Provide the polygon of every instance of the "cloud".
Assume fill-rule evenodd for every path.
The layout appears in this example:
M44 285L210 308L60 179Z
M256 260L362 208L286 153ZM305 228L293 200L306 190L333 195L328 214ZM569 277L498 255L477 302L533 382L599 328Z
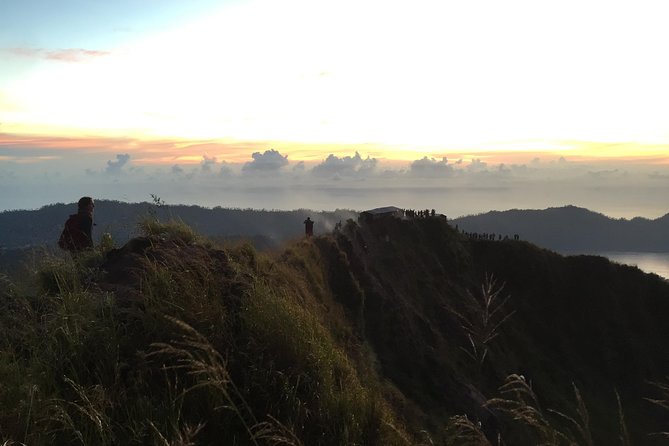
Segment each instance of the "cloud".
M498 165L497 171L501 174L507 175L511 173L511 168L510 168L503 163L502 163Z
M116 161L107 161L107 166L105 171L108 175L112 175L116 176L120 175L123 167L127 164L130 159L130 155L126 153L127 154L120 154L116 155Z
M221 163L221 167L219 171L219 176L224 177L232 175L232 169L228 164L228 163L224 161L222 162Z
M450 175L454 170L452 166L448 164L448 158L444 157L440 161L433 158L429 158L426 156L421 159L413 161L410 165L409 171L412 175L430 177Z
M379 172L378 177L382 179L397 179L403 177L408 172L404 169L397 170L395 169L384 169L383 171Z
M21 57L34 58L59 61L63 62L74 63L81 62L89 59L101 57L109 55L111 53L107 51L93 50L78 48L61 49L53 50L48 50L40 48L28 48L17 47L5 49L5 52Z
M510 166L510 170L516 174L527 174L530 170L526 164L513 164L511 165Z
M483 172L487 170L487 163L482 161L478 158L473 158L467 168L468 171L474 173Z
M287 155L285 156L281 155L277 150L273 149L263 152L265 153L255 152L252 155L253 161L247 162L242 166L242 171L251 172L268 172L277 171L288 164Z
M216 157L208 157L207 155L203 155L203 160L201 164L201 169L203 173L211 173L212 171L212 166L214 166L217 162L217 161Z
M296 172L304 172L305 170L305 165L304 161L300 161L293 167L293 171Z
M184 173L184 169L180 166L177 164L176 164L171 167L171 173L177 175L183 174Z
M364 160L357 151L354 156L346 156L341 158L331 154L320 164L315 166L312 170L312 173L317 176L334 177L339 178L343 177L362 176L368 175L372 173L376 167L377 163L377 159L368 157Z

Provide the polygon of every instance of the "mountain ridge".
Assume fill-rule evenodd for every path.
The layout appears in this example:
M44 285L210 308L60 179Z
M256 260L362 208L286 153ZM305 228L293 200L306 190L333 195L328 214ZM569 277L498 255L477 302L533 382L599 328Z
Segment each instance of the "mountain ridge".
M443 217L406 219L380 217L348 221L332 233L289 242L278 251L261 255L248 244L223 248L202 240L182 224L155 225L150 233L109 252L82 257L74 263L53 261L39 273L43 295L23 297L0 281L0 322L6 327L0 374L17 383L11 392L0 386L0 422L2 438L25 438L38 445L74 437L73 427L91 443L148 441L158 434L171 441L189 434L197 445L227 440L266 445L246 425L270 427L296 444L463 444L463 426L480 436L478 444L495 444L500 434L506 444L535 445L560 432L582 444L577 430L547 407L576 418L575 385L590 416L589 431L596 444L617 444L620 427L616 394L621 402L631 440L654 445L647 433L667 430L669 415L647 401L657 389L649 383L663 380L669 367L663 341L668 338L669 282L597 256L564 256L521 240L468 240ZM521 423L508 411L510 394L502 393L508 385L525 386L535 393L544 427ZM83 402L86 397L104 423L94 426L77 409ZM71 426L49 417L54 399L69 403L58 406L71 420ZM162 416L158 407L180 407L176 422ZM226 404L237 405L239 413L215 410L233 392ZM26 418L30 402L32 416L43 421L46 431ZM206 369L192 369L191 357L201 358ZM203 425L193 433L188 427Z
M181 220L203 235L225 239L256 238L258 247L274 247L283 241L304 234L303 220L310 215L315 222L315 230L316 234L330 231L338 222L357 217L357 212L348 210L322 211L314 211L303 209L288 211L229 208L206 208L198 206L178 205L165 205L158 198L156 202L128 203L109 200L96 200L94 219L96 225L93 230L95 242L99 241L102 233L108 233L117 241L125 242L140 234L137 223L148 217L164 219ZM0 212L0 226L5 230L0 232L0 248L7 248L54 246L69 214L76 212L76 203L65 204L57 203L34 210L8 211Z
M629 220L612 218L600 213L571 205L542 209L495 211L450 219L466 232L489 233L511 237L515 234L538 245L566 254L611 251L669 252L669 214L653 219L638 217ZM97 241L103 233L109 233L116 241L126 241L138 234L137 222L149 216L182 220L203 235L221 240L252 239L255 246L260 249L276 247L282 242L304 234L302 222L309 215L315 220L315 233L328 233L336 225L350 218L356 219L360 212L352 210L314 211L306 209L287 211L222 208L207 208L183 205L166 205L162 203L127 203L99 199L96 209L94 235ZM34 210L24 210L0 212L0 249L54 246L66 217L76 209L76 204L57 203Z
M652 220L640 217L636 217L630 220L624 219L614 219L603 214L574 206L566 206L539 210L524 210L492 211L487 213L453 219L453 223L458 225L463 231L474 233L493 233L505 236L519 234L522 238L538 245L564 253L578 253L620 251L669 252L669 240L666 236L669 231L669 214Z

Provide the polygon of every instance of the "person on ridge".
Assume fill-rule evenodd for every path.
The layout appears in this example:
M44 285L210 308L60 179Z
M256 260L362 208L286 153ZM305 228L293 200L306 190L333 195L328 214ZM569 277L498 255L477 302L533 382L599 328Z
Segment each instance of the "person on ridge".
M59 247L70 252L78 252L93 247L92 231L93 221L94 202L92 198L86 196L79 199L78 204L78 212L69 216L58 242Z
M311 217L307 217L307 219L303 222L305 225L305 233L306 237L310 237L313 236L313 228L314 222L309 218Z

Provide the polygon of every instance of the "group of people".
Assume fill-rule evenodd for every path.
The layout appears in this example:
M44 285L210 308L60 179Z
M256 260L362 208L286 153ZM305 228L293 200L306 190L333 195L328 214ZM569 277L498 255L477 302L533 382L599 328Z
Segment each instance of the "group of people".
M464 235L470 239L475 240L484 240L495 241L508 240L511 238L507 235L492 233L481 233L473 232L469 233L463 231L463 235ZM519 234L513 234L513 240L519 240Z
M404 216L408 218L418 218L435 217L436 213L435 209L428 210L428 209L423 210L405 209L404 212Z

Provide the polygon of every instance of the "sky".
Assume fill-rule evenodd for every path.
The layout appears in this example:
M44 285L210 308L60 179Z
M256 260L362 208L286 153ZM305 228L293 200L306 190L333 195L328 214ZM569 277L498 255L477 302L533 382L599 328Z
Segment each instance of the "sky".
M116 0L0 0L0 210L36 208L50 203L75 201L82 195L134 202L159 195L166 203L268 209L363 209L389 205L420 209L430 208L454 216L515 208L542 208L572 204L617 217L659 217L669 212L669 60L664 47L669 38L662 1L526 0L491 1L261 0Z

